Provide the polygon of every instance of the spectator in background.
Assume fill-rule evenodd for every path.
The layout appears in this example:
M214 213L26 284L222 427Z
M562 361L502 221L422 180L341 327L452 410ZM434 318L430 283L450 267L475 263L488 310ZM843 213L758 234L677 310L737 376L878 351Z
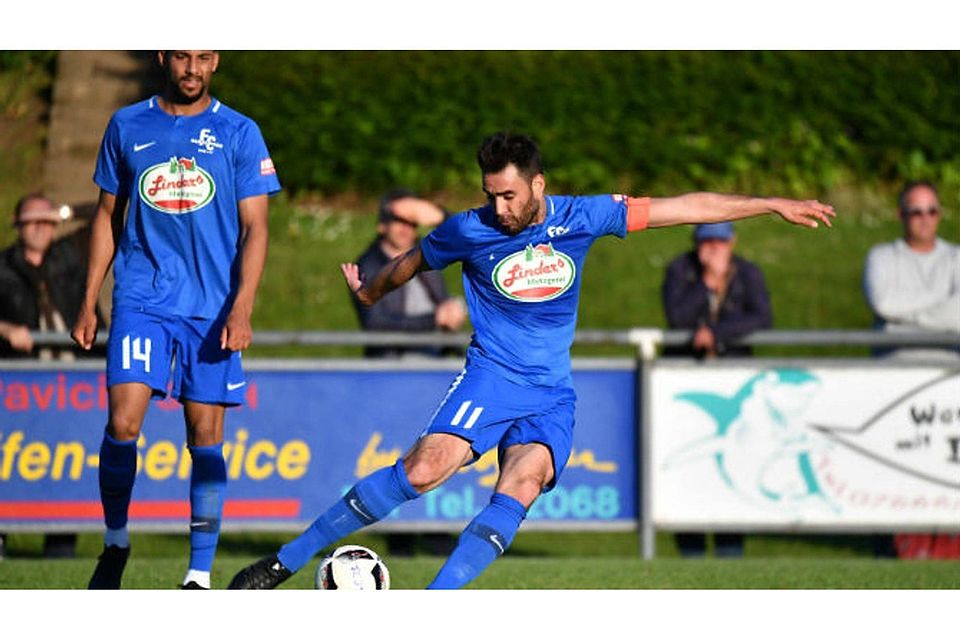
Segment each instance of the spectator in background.
M925 181L909 181L901 189L898 200L898 212L903 230L903 237L892 242L874 246L867 255L864 271L864 291L869 306L875 317L875 326L886 331L945 331L960 332L960 246L938 237L937 232L942 213L937 191L932 183ZM892 536L880 535L874 538L875 554L879 556L898 556L902 558L960 558L960 535L911 533ZM875 354L904 358L944 359L950 361L960 360L960 354L955 350L927 348L877 349Z
M731 222L698 225L693 233L694 249L676 258L668 265L662 287L663 306L669 327L673 329L688 329L694 332L691 343L685 346L665 349L664 355L705 358L752 355L751 347L731 345L731 341L755 330L770 328L772 324L771 305L762 273L758 267L734 254L735 236ZM718 557L741 556L743 549L743 535L738 533L718 533L715 537L715 552ZM703 533L683 532L675 536L682 555L692 557L706 555L706 539Z
M866 299L875 317L875 326L886 331L947 331L960 332L960 246L937 237L937 230L942 214L937 192L933 184L925 181L912 181L905 184L900 193L898 207L904 236L892 242L874 246L867 255L864 271L864 288ZM956 351L941 349L878 350L878 355L895 355L901 357L934 357L955 359L959 357Z
M671 349L666 355L695 355L699 357L710 357L753 354L751 348L746 346L733 346L730 342L755 330L770 328L772 324L771 305L762 273L756 265L733 254L736 241L732 224L728 222L697 225L694 234L695 248L672 261L667 268L662 288L663 304L669 328L694 330L694 335L690 346Z
M21 197L14 210L14 225L17 230L17 241L0 254L0 358L33 358L47 361L51 360L72 361L76 356L71 349L36 348L30 331L45 331L66 333L76 318L83 298L85 268L79 255L68 241L55 242L57 226L70 215L69 208L55 206L53 202L38 192ZM45 537L44 552L47 557L71 557L74 553L76 534L50 534ZM4 547L0 539L0 551Z
M365 330L406 332L457 331L465 324L466 312L461 300L449 296L440 271L424 271L400 288L390 293L372 307L363 306L352 296L361 326ZM419 242L417 226L435 226L444 220L444 209L406 189L396 189L385 194L380 202L376 237L357 261L361 274L370 278L392 259L409 251ZM395 357L413 353L428 356L441 356L443 351L438 348L417 348L367 347L364 354L368 357Z
M73 359L74 355L70 349L57 353L47 348L35 351L30 331L52 331L66 333L76 318L84 292L84 273L81 258L69 242L54 242L57 227L69 214L69 209L63 209L64 213L49 200L37 192L24 197L15 205L14 224L17 230L17 241L0 254L0 358L18 357L51 360L56 354L62 359Z

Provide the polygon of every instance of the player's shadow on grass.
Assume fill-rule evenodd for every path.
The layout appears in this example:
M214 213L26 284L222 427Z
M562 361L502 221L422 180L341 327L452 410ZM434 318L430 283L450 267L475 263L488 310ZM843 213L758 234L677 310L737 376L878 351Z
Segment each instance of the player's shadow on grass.
M351 543L363 544L372 548L385 549L388 556L448 556L457 544L457 536L452 534L428 532L429 533L398 533L382 534L371 540L350 538L339 541L329 549L325 549L323 553L331 551L334 546ZM291 540L295 535L280 533L230 533L222 535L218 547L218 554L244 556L252 555L263 556L275 553L279 547Z
M823 535L811 534L804 535L792 534L755 534L747 544L751 556L758 557L893 557L891 536L856 534L827 534Z
M273 554L284 544L294 537L290 534L278 533L232 533L221 535L218 545L218 554L241 556L264 556Z

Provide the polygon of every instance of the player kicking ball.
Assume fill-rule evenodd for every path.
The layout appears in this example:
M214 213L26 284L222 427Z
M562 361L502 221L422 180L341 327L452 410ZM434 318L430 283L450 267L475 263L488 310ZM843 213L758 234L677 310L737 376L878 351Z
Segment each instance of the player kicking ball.
M433 230L419 245L386 265L370 282L361 282L356 264L341 265L345 280L363 304L371 305L424 270L439 269L461 261L465 295L475 332L467 352L465 368L453 381L422 435L396 464L363 478L302 534L271 555L241 570L227 587L233 589L274 588L306 565L324 547L387 516L398 506L443 484L462 466L470 464L493 447L498 447L500 472L491 500L462 532L458 544L428 589L456 589L469 583L508 548L533 501L556 485L571 452L576 395L572 386L570 352L574 336L583 262L591 245L599 237L659 227L735 220L774 212L793 224L811 227L830 226L834 208L819 202L700 193L668 198L635 198L618 195L548 196L538 147L529 136L500 132L485 138L477 155L488 205L453 216Z

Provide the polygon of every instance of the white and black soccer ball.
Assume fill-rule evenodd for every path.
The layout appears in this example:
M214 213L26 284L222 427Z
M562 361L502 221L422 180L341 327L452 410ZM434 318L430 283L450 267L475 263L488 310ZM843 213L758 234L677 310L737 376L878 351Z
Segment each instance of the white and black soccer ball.
M345 545L337 548L319 563L315 578L315 588L322 590L387 590L390 586L390 576L386 566L376 553L365 547L357 545Z

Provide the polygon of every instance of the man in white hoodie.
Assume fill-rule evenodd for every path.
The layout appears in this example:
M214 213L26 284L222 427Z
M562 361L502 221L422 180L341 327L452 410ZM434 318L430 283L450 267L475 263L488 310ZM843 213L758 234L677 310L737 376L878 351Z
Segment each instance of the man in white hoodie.
M960 332L960 246L937 237L937 228L943 215L936 188L928 181L911 181L904 186L899 196L899 214L904 232L903 237L892 242L874 246L867 256L864 273L864 290L869 305L875 316L877 326L889 331L915 331L919 330ZM956 351L924 349L911 351L897 350L896 355L960 357Z

